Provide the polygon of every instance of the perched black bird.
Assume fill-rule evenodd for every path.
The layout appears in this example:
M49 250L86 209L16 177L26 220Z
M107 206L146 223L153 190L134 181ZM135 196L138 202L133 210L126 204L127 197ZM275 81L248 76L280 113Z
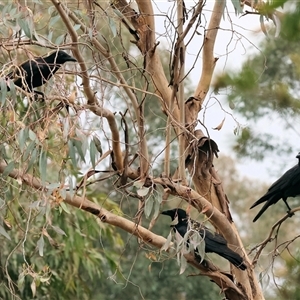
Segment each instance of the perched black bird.
M262 208L256 216L253 221L254 222L264 213L269 206L276 203L282 198L288 209L288 213L291 209L287 202L287 197L295 197L300 195L300 151L296 157L299 163L290 169L285 173L275 182L271 185L266 194L254 203L250 208L251 209L260 204L266 202Z
M71 61L76 62L77 60L63 51L59 50L52 53L46 57L40 57L33 59L28 60L19 66L15 72L10 73L7 77L13 80L14 84L19 87L26 91L30 92L34 92L38 94L43 95L44 94L33 89L46 83L58 70L65 62ZM10 89L8 86L7 88L8 92Z
M243 258L237 253L232 250L227 246L227 242L221 235L216 233L212 233L209 229L200 223L194 220L190 220L191 229L196 230L203 239L204 237L205 245L205 252L212 252L217 254L226 259L234 265L244 271L247 268L243 261ZM170 216L173 220L178 216L178 223L172 226L183 238L189 229L189 224L188 217L185 211L181 209L177 208L175 209L167 210L162 212L162 214ZM194 254L199 257L197 253Z

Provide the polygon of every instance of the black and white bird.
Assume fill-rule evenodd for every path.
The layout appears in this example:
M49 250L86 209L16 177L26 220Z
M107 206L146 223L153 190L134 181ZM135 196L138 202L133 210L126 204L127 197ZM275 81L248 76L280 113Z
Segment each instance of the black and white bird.
M281 199L285 202L289 212L291 209L287 202L287 198L291 197L295 197L300 195L300 151L296 157L298 160L298 164L293 167L287 171L276 181L271 185L265 195L255 202L250 208L251 209L264 202L266 202L259 212L253 220L254 222L266 211L268 207L276 203Z
M7 79L11 79L15 85L19 87L28 92L34 92L38 94L43 95L43 93L34 90L34 88L39 87L46 83L61 67L65 62L76 62L76 59L65 52L61 50L52 53L46 57L38 57L27 61L17 67L15 72L11 72L11 73L7 75ZM11 89L7 86L7 92Z
M175 209L167 210L162 212L162 214L170 216L172 220L178 219L178 223L175 225L171 225L183 238L188 230L192 229L198 232L200 236L204 239L205 245L205 253L215 253L224 258L230 262L239 269L244 270L247 268L244 262L242 257L237 253L232 250L227 246L227 242L224 237L219 234L211 232L207 227L196 221L189 218L186 212L181 209L177 208ZM196 249L195 256L199 258L199 254Z

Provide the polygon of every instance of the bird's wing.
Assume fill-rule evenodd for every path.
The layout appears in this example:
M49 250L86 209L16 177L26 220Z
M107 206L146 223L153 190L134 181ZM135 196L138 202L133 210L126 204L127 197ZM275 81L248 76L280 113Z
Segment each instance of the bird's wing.
M14 83L15 85L25 89L31 89L31 88L27 86L31 79L32 75L32 68L30 60L25 62L18 67L16 67L15 71L11 73L8 75L10 79L14 79ZM25 83L25 87L24 85Z
M284 192L284 197L288 198L289 197L295 197L299 195L300 195L300 166L296 166L298 167L294 169L293 177L291 179L289 183L289 186L287 186Z
M267 207L275 203L285 196L287 190L292 186L300 182L300 177L299 179L300 173L300 169L298 165L296 165L283 174L282 176L271 185L265 195L264 195L253 204L250 208L250 209L266 201L268 202L268 203Z
M244 271L247 267L243 261L243 258L236 252L232 250L227 246L227 242L224 237L217 233L214 233L205 227L205 228L202 229L202 233L204 237L205 245L205 252L210 252L215 253L226 259L234 265Z
M284 173L281 177L270 186L269 191L276 189L284 189L289 186L290 186L294 179L295 179L295 174L296 176L299 172L299 165L296 165Z
M32 68L35 68L35 70L45 77L46 75L50 74L53 69L55 69L55 65L54 64L50 64L45 61L44 58L40 57L32 61ZM49 78L45 78L46 80Z
M207 247L213 249L216 247L220 247L220 245L227 245L227 241L224 238L224 237L217 233L213 233L209 230L205 229L207 230L203 230L204 232L204 239ZM214 250L213 252L215 252Z
M16 69L15 70L11 72L6 76L11 79L12 79L16 76L18 76L18 77L26 75L26 73L25 75L26 70L30 70L30 63L31 62L27 61L25 62L19 66L14 68Z
M293 177L291 179L290 184L292 185L299 186L299 188L300 191L300 187L299 185L300 181L300 166L298 165L294 167L293 170Z
M237 253L230 249L227 245L227 241L219 234L211 232L207 227L196 221L189 219L189 226L187 226L187 223L183 223L183 221L181 225L175 225L176 229L181 231L183 234L183 231L187 232L187 230L196 231L204 239L205 243L205 252L212 252L217 254L226 259L236 266L242 270L244 270L248 267L244 263L242 257ZM199 254L198 249L195 249L195 255L197 259L198 257L202 261ZM190 239L188 242L192 242Z

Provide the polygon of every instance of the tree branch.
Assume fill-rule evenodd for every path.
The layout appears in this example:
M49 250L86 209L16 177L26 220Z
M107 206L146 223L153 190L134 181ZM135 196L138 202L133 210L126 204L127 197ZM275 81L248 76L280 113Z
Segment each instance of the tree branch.
M78 62L80 66L82 75L82 80L84 91L87 97L89 105L93 105L97 102L96 99L95 95L91 89L90 86L89 77L87 71L87 67L84 60L80 50L78 48L78 36L72 25L68 16L66 7L59 1L57 0L51 0L61 17L64 23L67 28L72 40L73 46L73 51L74 55Z
M190 124L195 124L198 114L205 99L210 86L213 73L217 59L214 57L213 52L217 34L219 29L220 23L222 18L226 3L226 1L218 1L216 0L207 30L206 31L203 49L202 69L201 76L200 80L194 94L194 97L196 100L191 101L188 106L189 110L186 116L186 122Z
M118 67L107 45L106 49L95 37L91 37L91 41L96 48L105 56L110 64L113 74L115 74L129 98L134 108L138 125L141 140L140 145L140 153L141 167L143 174L147 174L149 167L149 161L147 147L147 142L144 133L144 125L142 121L143 120L138 102L134 94L130 88ZM72 12L58 0L51 0L60 14L71 36L74 45L78 45L78 38L76 32L71 24L70 19L75 23L80 25L83 32L87 33L89 28ZM89 77L86 70L87 70L86 66L78 48L76 47L75 56L80 64L83 72L82 78L83 82L84 90L88 98L88 104L90 109L94 112L100 110L92 105L96 104L96 98L90 87L89 81ZM119 139L119 134L114 136L113 137L113 148L117 166L119 170L123 170L123 163ZM100 114L96 114L100 116L102 114L111 115L104 111ZM118 132L114 130L111 134L115 134ZM110 117L110 125L112 123Z
M148 244L157 248L162 248L166 242L166 238L155 234L143 227L135 223L120 216L118 216L108 211L97 204L88 200L89 199L77 196L73 196L67 192L64 201L70 205L86 211L98 217L101 221L120 228L121 229L136 236ZM213 270L209 270L205 268L195 260L193 254L189 253L184 255L188 263L200 270L202 275L206 275L218 285L224 293L228 299L235 300L245 300L247 299L240 289L238 288L230 278L220 271L209 262L209 266ZM47 193L47 188L41 184L40 180L29 174L23 174L21 171L14 169L7 174L12 178L18 180L27 185L35 189ZM4 172L7 165L5 162L0 162L0 173Z
M273 225L267 238L262 242L254 247L250 250L249 255L256 249L258 248L257 252L255 255L255 256L252 261L253 266L255 266L263 250L269 242L271 242L274 238L272 236L275 230L280 227L283 222L294 214L295 212L300 211L300 207L296 207L289 212L280 219Z
M124 14L138 34L139 38L137 45L142 53L145 57L145 69L149 75L150 75L158 96L162 98L166 107L170 110L171 104L172 91L169 85L169 83L166 77L157 49L157 43L155 39L155 25L154 14L151 0L136 0L139 10L139 14L133 14L129 4L124 0L115 0L113 5L118 8L118 10ZM170 112L176 120L175 124L173 126L180 120L178 107L174 107ZM177 131L176 125L175 130Z
M235 251L241 254L246 262L250 266L250 261L245 251L242 247L242 244L236 230L234 223L230 224L226 216L217 209L206 199L189 187L183 186L177 183L172 182L169 178L158 178L153 180L154 183L161 184L164 188L168 188L170 193L184 199L188 203L195 207L198 211L206 215L208 219L221 233L227 241L229 246ZM264 298L253 270L255 269L248 267L246 273L236 268L232 270L243 291L244 295L247 295L248 299L253 299L260 300ZM251 281L255 283L252 287L250 284L249 277L251 278Z

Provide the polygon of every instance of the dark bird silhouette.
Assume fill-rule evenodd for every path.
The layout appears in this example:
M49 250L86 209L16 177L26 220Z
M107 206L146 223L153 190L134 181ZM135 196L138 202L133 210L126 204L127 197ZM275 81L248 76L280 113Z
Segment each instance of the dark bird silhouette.
M286 172L276 181L271 185L266 194L254 203L250 208L251 209L260 204L266 202L262 208L253 220L254 222L266 211L268 207L276 203L282 198L288 209L289 213L291 209L287 202L287 197L295 197L300 195L300 151L296 157L298 159L298 164L293 167Z
M39 87L46 83L59 69L65 62L71 61L76 62L76 59L65 52L61 50L52 53L46 57L38 57L34 59L31 59L25 62L18 67L15 72L13 72L7 75L9 79L13 80L14 84L19 87L26 91L36 93L44 96L43 92L34 91L34 88ZM7 85L8 92L10 89Z
M194 220L190 219L190 223L188 216L184 210L178 208L174 209L168 210L162 212L162 214L170 216L174 221L177 216L178 218L178 223L175 225L171 225L183 238L189 229L196 230L203 239L204 237L205 245L205 252L207 253L211 252L219 255L227 260L240 269L244 270L247 268L243 261L243 258L237 253L230 249L227 245L227 241L221 235L216 233L212 233L209 229L200 223ZM196 258L200 257L196 249L195 254ZM191 227L189 228L189 222Z

